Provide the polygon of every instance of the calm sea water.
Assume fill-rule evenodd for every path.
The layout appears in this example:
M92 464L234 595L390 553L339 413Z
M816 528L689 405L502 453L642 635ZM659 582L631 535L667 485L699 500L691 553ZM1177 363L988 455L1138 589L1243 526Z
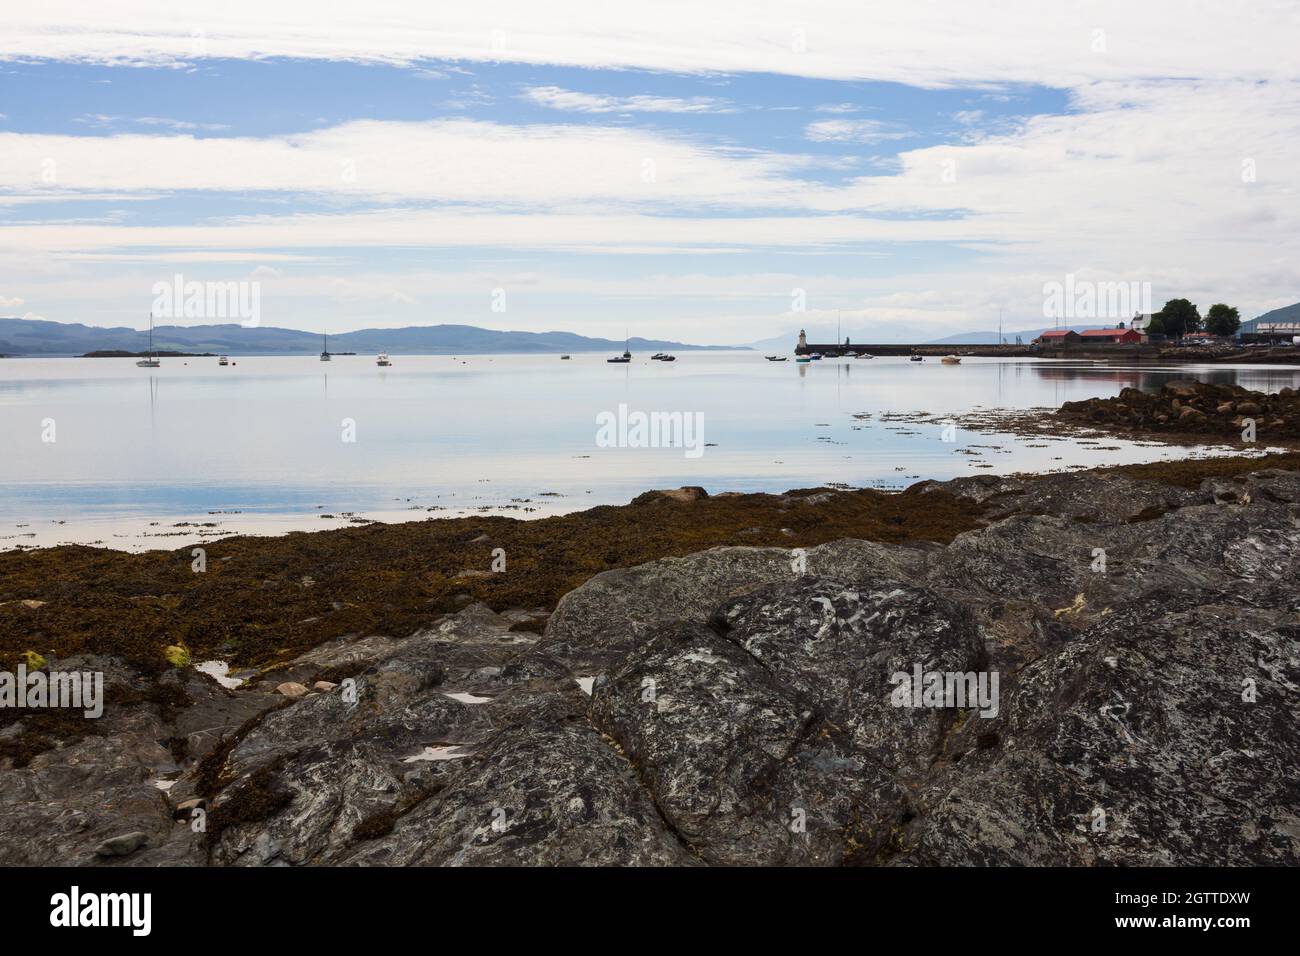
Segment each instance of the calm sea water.
M1111 450L1060 442L959 434L957 442L941 442L939 427L880 421L881 413L922 411L956 415L979 407L1026 408L1117 392L1125 386L1155 388L1171 377L1195 377L1271 390L1298 383L1300 372L1287 368L1200 366L1151 370L1066 362L965 358L959 367L894 359L769 363L759 353L685 353L669 365L638 355L630 365L608 365L604 356L394 356L393 368L378 368L373 357L236 357L234 366L220 368L214 358L163 359L161 369L139 369L131 359L0 359L0 547L82 540L135 548L147 535L169 535L151 545L171 547L218 533L333 527L359 516L391 520L473 512L531 515L626 501L647 488L699 484L711 490L776 491L831 482L891 488L928 478L1151 460L1183 452L1107 440ZM699 417L706 446L696 458L677 448L599 447L597 415L617 412L621 404L630 412L680 412ZM345 418L354 422L355 441L344 441ZM216 525L197 530L183 521Z

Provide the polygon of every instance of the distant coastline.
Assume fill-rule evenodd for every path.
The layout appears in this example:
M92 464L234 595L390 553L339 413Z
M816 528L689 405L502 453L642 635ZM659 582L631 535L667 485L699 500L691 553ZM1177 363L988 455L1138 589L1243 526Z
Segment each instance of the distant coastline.
M329 334L329 351L335 355L388 353L392 355L549 354L588 352L692 351L749 349L745 346L709 346L646 338L614 339L593 338L563 331L540 332L502 331L466 325L443 324ZM128 356L142 354L148 349L146 332L125 327L105 328L35 319L0 318L0 352L10 356L81 357ZM153 353L191 355L317 355L324 349L321 333L265 326L250 328L232 324L188 326L160 325L153 329Z

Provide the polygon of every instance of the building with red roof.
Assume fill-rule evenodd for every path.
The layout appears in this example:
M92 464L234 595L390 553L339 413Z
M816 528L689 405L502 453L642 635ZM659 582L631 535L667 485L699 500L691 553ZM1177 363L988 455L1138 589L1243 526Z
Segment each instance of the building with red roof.
M1097 329L1087 330L1080 334L1080 339L1083 344L1140 344L1143 340L1142 334L1136 330L1129 328L1117 329Z
M1079 334L1069 329L1065 330L1055 330L1044 332L1037 338L1033 340L1035 344L1060 346L1077 344L1080 340Z

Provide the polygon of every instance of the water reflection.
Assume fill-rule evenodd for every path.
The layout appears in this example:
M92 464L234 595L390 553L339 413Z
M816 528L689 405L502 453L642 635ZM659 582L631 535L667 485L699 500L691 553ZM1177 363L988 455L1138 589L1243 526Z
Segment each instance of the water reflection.
M544 356L403 356L391 369L377 369L372 356L337 357L326 372L315 357L240 357L236 367L169 362L146 373L127 359L0 360L0 434L8 453L0 457L0 524L91 513L205 514L213 509L282 514L441 507L475 508L519 499L532 508L542 499L572 507L624 502L647 488L697 484L712 489L771 491L831 482L893 486L976 473L1150 460L1163 452L1009 440L941 442L936 427L891 422L890 416L920 411L955 416L980 408L1028 408L1115 394L1127 386L1153 391L1172 378L1191 378L1270 391L1297 384L1297 370L1288 368L1107 366L1092 363L966 358L956 366L894 358L769 364L760 353L681 353L675 363L606 364L604 355ZM670 448L597 447L596 417L622 404L633 411L694 413L703 417L707 453L693 460ZM41 443L39 422L48 416L58 420L58 444ZM338 423L345 418L357 421L357 443L341 443ZM999 445L980 456L956 454L958 447Z

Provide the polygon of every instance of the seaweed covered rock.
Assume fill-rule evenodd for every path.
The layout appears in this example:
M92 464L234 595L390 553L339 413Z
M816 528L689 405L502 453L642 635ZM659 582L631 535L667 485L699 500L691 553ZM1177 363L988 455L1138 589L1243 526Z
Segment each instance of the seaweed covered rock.
M1235 441L1243 441L1242 433L1250 426L1258 438L1279 440L1300 438L1300 400L1290 388L1271 394L1255 392L1236 385L1207 383L1191 380L1175 380L1164 384L1159 391L1147 392L1129 386L1112 398L1094 398L1064 403L1056 414L1061 419L1117 432L1174 432L1198 434Z

